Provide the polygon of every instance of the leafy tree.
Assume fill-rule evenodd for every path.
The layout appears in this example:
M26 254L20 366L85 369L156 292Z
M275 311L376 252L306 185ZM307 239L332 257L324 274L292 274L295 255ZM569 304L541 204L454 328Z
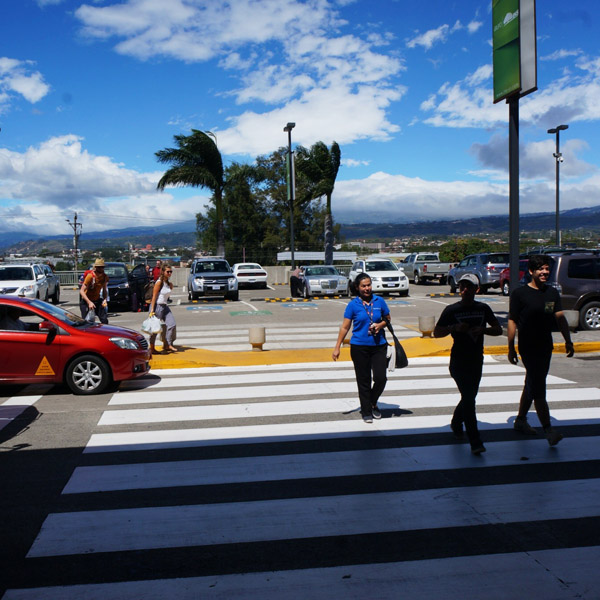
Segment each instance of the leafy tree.
M223 216L223 195L225 182L223 162L221 154L217 147L215 137L212 133L192 129L191 135L174 135L176 147L163 149L155 153L160 163L172 165L158 182L157 189L162 190L168 185L204 187L212 191L212 200L215 206L216 238L217 256L225 256L225 244Z
M341 159L341 152L338 144L334 141L329 149L323 142L319 141L309 149L299 146L296 151L297 159L296 163L298 171L305 176L307 184L304 192L310 201L325 196L326 200L326 213L324 221L325 264L333 264L333 221L331 207L331 199L340 165Z

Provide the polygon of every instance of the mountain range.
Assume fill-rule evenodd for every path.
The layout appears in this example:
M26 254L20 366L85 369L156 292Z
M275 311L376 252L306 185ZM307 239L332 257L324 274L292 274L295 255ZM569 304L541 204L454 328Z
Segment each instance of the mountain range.
M506 234L508 230L508 214L456 220L439 220L404 222L341 224L341 234L346 241L358 239L385 240L415 236L452 236L486 234ZM82 250L92 250L102 247L122 247L130 243L138 247L150 244L154 247L177 247L196 246L195 219L157 227L138 227L87 232L80 236L79 245ZM51 252L57 252L72 247L72 235L43 236L24 231L14 232L2 232L0 242L0 253L37 253L44 248ZM562 232L572 232L584 235L600 235L600 206L563 211L560 216L560 227ZM555 212L548 213L524 214L520 216L520 232L540 232L555 231Z

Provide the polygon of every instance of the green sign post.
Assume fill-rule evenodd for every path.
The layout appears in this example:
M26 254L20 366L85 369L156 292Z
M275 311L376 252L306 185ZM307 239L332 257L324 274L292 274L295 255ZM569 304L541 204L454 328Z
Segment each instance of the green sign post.
M519 11L519 0L493 0L492 10L493 32L493 61L494 83L494 102L497 102L521 90L520 65Z

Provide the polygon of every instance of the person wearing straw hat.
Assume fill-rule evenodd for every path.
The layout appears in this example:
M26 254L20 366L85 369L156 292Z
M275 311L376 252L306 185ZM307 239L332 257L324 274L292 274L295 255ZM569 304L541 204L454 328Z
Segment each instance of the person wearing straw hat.
M108 277L104 271L105 264L103 258L97 258L90 273L87 274L80 289L80 309L82 317L85 319L90 310L94 310L96 315L101 323L108 324Z

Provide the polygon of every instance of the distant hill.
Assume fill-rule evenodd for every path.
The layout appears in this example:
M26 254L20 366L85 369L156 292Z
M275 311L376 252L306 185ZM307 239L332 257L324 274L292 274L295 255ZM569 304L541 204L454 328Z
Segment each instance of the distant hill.
M82 250L93 250L100 247L122 247L126 244L130 243L136 246L150 244L154 247L195 246L196 240L196 223L193 219L179 223L155 227L136 227L121 229L106 230L99 232L85 232L80 236L79 243ZM72 248L73 240L73 235L42 236L26 232L6 232L1 234L0 247L0 252L29 253L35 253L44 248L54 252L60 251L66 248Z
M340 233L347 241L357 239L388 240L405 237L426 235L431 236L451 236L489 234L504 234L508 232L508 215L498 215L456 220L421 221L408 223L364 223L342 224ZM196 246L195 220L156 227L139 227L108 230L100 232L84 232L80 238L80 247L84 250L92 250L102 247L124 247L129 243L139 247L150 243L154 248L165 247ZM42 236L26 232L7 232L1 234L0 252L32 254L38 253L44 248L56 253L72 247L72 235L50 236ZM566 232L600 234L600 206L574 209L560 213L561 231ZM522 232L533 232L554 231L555 223L555 213L525 214L520 216L520 228Z
M342 224L340 233L346 240L361 239L391 239L411 236L426 235L449 236L503 233L507 233L509 228L508 215L501 215L455 220L422 221L409 223L374 223ZM600 206L588 208L574 209L560 213L560 231L600 233ZM555 213L520 214L520 230L524 232L555 231Z

